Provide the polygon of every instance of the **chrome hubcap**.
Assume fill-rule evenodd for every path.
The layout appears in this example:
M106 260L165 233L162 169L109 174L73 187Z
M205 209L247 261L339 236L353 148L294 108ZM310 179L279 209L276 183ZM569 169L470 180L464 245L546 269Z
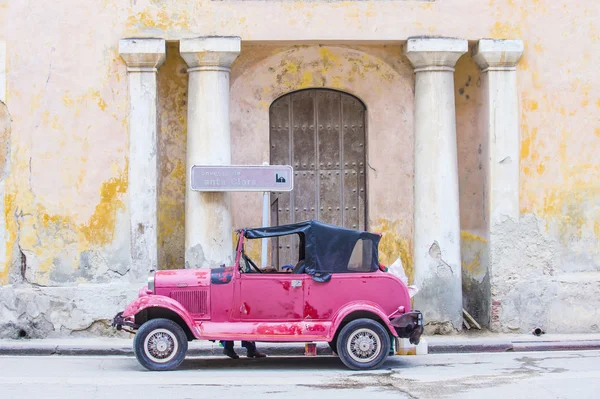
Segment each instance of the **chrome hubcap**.
M164 329L156 329L147 336L144 342L144 350L149 359L157 363L165 363L171 360L177 353L179 345L176 337L171 331Z
M364 328L355 331L351 334L347 342L347 351L349 355L354 361L362 363L367 363L375 359L381 352L381 341L378 335L374 331Z

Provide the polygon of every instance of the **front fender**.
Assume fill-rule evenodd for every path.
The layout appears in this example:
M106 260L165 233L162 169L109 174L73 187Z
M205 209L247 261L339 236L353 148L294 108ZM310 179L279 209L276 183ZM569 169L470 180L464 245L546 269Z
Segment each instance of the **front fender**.
M194 336L198 339L200 338L195 322L187 310L178 302L168 297L161 295L147 295L138 298L126 307L123 313L122 317L133 317L141 311L151 308L161 308L169 310L177 314L186 324Z
M340 309L333 318L332 325L328 336L329 340L333 339L341 324L347 316L355 312L368 312L378 316L378 318L382 320L390 334L397 338L398 335L387 316L378 305L372 302L359 301L348 304Z

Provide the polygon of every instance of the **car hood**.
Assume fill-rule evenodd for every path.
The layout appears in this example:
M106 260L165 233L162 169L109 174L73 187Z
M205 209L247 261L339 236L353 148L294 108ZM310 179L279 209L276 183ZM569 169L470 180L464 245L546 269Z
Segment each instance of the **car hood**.
M155 272L155 288L171 288L194 287L210 286L211 274L211 269L205 268L207 269L195 269L173 270L163 270Z

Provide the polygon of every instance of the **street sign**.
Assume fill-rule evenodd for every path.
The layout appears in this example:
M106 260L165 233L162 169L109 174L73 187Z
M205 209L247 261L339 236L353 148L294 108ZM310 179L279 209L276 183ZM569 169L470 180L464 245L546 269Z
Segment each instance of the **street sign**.
M191 189L195 191L208 192L241 191L253 191L262 192L266 191L279 192L292 191L293 187L293 170L291 166L287 165L245 166L236 166L194 165L191 169Z

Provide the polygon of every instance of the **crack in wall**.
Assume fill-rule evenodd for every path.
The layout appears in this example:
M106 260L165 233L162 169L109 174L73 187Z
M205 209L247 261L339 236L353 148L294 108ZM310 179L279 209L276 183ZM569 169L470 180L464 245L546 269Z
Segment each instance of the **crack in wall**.
M451 266L447 262L443 260L442 255L441 249L437 241L434 241L429 250L429 255L433 258L438 262L437 270L437 274L442 275L447 274L447 270L449 270L451 275L453 274L453 270Z
M27 281L26 275L27 267L27 259L25 254L19 246L19 250L21 257L21 266L20 270L21 276L24 281Z

